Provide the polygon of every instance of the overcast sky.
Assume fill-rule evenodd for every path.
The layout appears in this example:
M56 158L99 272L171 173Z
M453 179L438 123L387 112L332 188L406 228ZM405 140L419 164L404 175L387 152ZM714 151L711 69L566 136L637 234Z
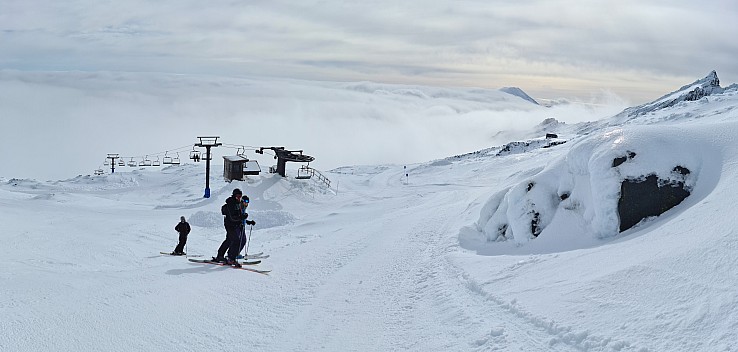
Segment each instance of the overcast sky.
M316 80L358 81L494 88L517 85L537 99L570 98L587 99L593 90L610 90L634 103L647 102L716 70L724 85L738 81L738 2L730 0L690 1L581 1L565 0L467 1L433 0L421 1L373 0L351 1L325 0L210 1L192 0L129 1L77 0L64 1L0 0L0 69L39 71L143 71L243 76L257 75Z

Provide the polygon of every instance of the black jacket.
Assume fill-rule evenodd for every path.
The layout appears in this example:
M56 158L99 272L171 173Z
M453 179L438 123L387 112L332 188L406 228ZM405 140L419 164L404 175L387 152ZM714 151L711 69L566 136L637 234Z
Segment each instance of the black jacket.
M187 235L190 233L191 229L190 225L186 222L180 222L175 226L175 230L179 233L183 235Z
M224 225L228 230L228 228L235 229L240 227L243 225L243 221L249 216L242 213L241 202L232 196L226 199L226 214L224 217Z

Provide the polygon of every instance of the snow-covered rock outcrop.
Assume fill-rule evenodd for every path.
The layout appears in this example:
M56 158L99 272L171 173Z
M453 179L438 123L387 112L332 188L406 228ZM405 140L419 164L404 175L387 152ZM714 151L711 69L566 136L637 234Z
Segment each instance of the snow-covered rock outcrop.
M505 145L497 152L496 156L502 156L514 154L519 154L542 148L548 148L565 143L567 141L557 138L558 136L554 134L549 134L550 138L541 138L524 141L518 141L509 143Z
M706 96L723 93L725 89L721 88L719 79L717 75L716 71L712 71L704 78L682 87L676 91L665 95L653 102L626 109L622 114L632 117L642 115L669 107L685 101L696 101Z
M543 170L525 181L501 191L491 197L482 209L475 227L487 242L513 240L518 243L524 243L536 237L551 236L571 236L572 229L580 229L580 235L598 238L611 237L621 232L620 210L622 186L628 183L640 184L653 178L659 187L679 187L689 194L698 182L706 160L710 160L720 154L709 148L710 142L692 136L689 130L679 128L658 126L631 126L626 128L617 128L588 137L578 142L567 154L551 163ZM649 195L641 194L641 200Z

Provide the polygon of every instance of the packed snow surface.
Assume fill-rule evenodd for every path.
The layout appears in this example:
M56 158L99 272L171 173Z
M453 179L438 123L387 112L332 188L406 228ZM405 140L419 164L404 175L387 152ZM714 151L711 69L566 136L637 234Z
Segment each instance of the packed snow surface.
M0 260L0 351L402 351L738 351L738 238L731 214L738 199L734 184L738 177L738 92L729 89L694 101L686 101L633 118L554 126L562 144L527 143L514 153L499 153L501 147L413 165L348 166L322 172L332 181L330 189L316 181L266 174L227 184L213 175L211 199L202 199L204 166L190 164L49 182L0 177L0 240L4 254ZM188 262L185 258L158 255L175 247L177 236L173 229L182 214L193 226L186 252L213 256L224 236L219 207L236 186L251 198L250 219L255 220L248 251L271 254L259 267L273 270L269 276L224 267ZM617 232L617 185L625 178L654 174L669 179L675 163L693 171L684 181L693 193L675 208L621 233ZM538 238L531 235L529 213L533 207L540 213ZM613 169L612 160L630 152L637 156ZM505 222L511 231L503 239L496 235L497 225ZM362 83L354 88L377 90Z

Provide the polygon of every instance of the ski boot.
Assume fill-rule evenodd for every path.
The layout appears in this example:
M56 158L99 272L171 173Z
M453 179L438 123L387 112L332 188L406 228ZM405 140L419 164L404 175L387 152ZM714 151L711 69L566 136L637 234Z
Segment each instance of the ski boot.
M227 264L236 268L240 268L243 266L236 260L229 260L228 259Z

